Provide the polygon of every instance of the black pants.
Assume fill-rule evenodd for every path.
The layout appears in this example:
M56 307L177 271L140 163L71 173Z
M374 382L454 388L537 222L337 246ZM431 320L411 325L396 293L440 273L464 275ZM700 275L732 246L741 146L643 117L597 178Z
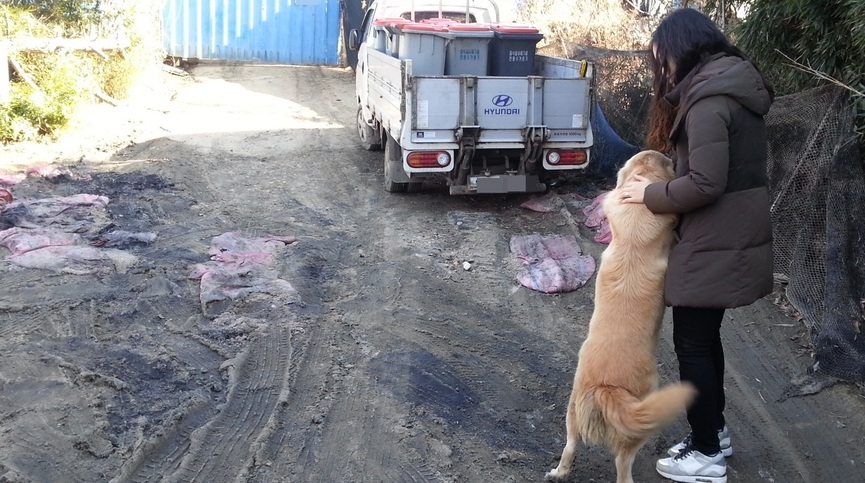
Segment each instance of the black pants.
M725 309L714 309L679 307L672 307L674 345L679 365L680 379L692 383L698 391L697 399L687 411L687 418L691 428L693 443L697 450L706 455L713 455L720 451L717 431L723 428L725 424L723 413L725 407L724 382L724 357L720 334L720 328Z

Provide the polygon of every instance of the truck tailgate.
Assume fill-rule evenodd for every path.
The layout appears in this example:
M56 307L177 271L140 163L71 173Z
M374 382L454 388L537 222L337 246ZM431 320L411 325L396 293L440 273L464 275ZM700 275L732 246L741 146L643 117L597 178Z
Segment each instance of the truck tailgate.
M522 139L522 131L528 127L545 127L551 130L551 141L564 141L585 142L589 128L590 94L590 78L576 78L554 79L535 76L523 77L413 77L413 109L412 130L454 131L461 127L471 126L480 128L481 136L480 141L517 142Z

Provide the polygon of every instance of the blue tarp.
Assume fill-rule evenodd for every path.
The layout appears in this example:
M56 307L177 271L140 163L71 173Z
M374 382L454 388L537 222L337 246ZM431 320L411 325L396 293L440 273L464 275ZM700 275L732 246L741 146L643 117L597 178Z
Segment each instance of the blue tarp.
M594 140L591 155L591 162L588 171L604 177L614 177L622 165L635 154L640 151L639 147L631 145L620 137L609 125L599 104L594 102L592 117L592 131Z

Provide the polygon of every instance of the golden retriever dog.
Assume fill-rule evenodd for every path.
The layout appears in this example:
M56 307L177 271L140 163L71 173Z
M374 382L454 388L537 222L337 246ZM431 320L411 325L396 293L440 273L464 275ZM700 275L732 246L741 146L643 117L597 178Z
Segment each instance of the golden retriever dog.
M587 336L580 350L573 386L566 412L567 441L558 466L546 474L547 479L559 479L569 474L578 441L609 447L615 455L617 483L633 483L632 466L637 452L649 438L680 415L697 394L693 386L682 383L671 384L659 390L655 354L659 331L665 308L663 290L676 215L655 215L643 204L621 203L622 185L637 173L653 181L673 180L674 176L671 160L657 151L642 151L628 160L618 173L617 186L605 197L603 208L611 227L612 241L602 254L596 280L595 305Z

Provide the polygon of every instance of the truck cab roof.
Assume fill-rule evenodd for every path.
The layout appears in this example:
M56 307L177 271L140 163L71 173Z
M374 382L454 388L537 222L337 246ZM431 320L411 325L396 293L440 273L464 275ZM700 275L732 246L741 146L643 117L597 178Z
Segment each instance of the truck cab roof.
M500 22L500 14L498 6L493 0L376 0L376 18L401 18L416 21L439 17L466 23L487 23Z

